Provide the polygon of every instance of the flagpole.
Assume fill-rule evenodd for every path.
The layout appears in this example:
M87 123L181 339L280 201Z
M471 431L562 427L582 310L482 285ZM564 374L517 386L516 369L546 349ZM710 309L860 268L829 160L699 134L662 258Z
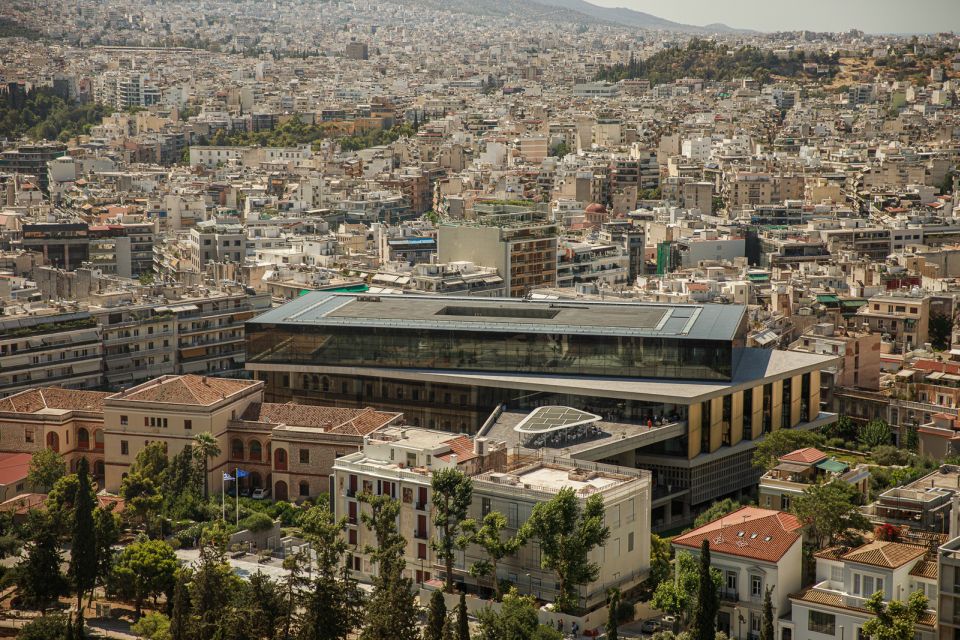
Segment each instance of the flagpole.
M235 468L235 490L236 512L236 522L237 528L239 525L239 468Z
M225 481L224 472L221 472L222 488L221 496L222 506L222 519L225 523Z

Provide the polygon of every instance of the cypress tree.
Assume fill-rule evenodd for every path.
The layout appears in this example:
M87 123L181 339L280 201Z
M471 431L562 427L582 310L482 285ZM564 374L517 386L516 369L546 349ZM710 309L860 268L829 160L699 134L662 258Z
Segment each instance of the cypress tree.
M709 545L709 541L705 539L702 543L699 565L699 580L696 607L694 613L694 622L692 630L693 640L715 640L716 630L716 619L719 608L719 596L716 584L711 573L711 565Z
M468 615L466 603L465 594L461 592L459 604L457 608L457 640L470 640Z
M69 574L72 579L77 598L77 617L76 622L78 630L83 630L83 599L85 594L95 586L98 574L98 556L94 518L95 498L90 484L88 460L80 458L77 468L77 486L74 501L74 516L72 532L71 555Z
M763 615L760 640L775 640L775 635L773 614L772 599L771 597L772 589L768 587L765 591L763 607Z
M446 607L442 591L437 590L433 592L430 600L426 627L425 631L424 640L442 640L443 636L444 625L446 620Z

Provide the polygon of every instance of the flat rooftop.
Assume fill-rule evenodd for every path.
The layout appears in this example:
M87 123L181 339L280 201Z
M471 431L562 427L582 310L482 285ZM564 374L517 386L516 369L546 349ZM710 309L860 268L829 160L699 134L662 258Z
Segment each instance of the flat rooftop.
M280 307L268 311L249 322L253 324L274 324L292 326L382 327L396 329L477 330L495 332L517 332L519 327L530 333L548 333L557 332L599 335L669 337L688 339L733 340L747 311L743 305L676 305L630 302L598 302L459 297L385 295L375 296L319 291L307 294Z
M558 491L565 487L570 487L579 493L590 489L600 491L618 484L626 480L600 475L591 478L585 475L580 480L567 469L541 466L516 474L522 483L540 487L553 491Z

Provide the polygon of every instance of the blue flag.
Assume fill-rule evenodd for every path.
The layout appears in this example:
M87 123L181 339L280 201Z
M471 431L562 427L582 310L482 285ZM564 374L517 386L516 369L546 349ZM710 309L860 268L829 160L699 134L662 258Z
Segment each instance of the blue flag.
M223 480L226 481L230 481L235 480L235 478L225 471L223 474Z
M249 472L239 469L236 471L237 479L238 479L246 477L249 475Z

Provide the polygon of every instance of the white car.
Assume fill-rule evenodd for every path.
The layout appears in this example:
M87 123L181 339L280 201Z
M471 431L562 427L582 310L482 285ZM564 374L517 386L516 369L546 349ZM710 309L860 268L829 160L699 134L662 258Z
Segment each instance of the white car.
M257 488L252 492L251 498L255 500L261 500L266 499L269 495L269 489L261 488Z

